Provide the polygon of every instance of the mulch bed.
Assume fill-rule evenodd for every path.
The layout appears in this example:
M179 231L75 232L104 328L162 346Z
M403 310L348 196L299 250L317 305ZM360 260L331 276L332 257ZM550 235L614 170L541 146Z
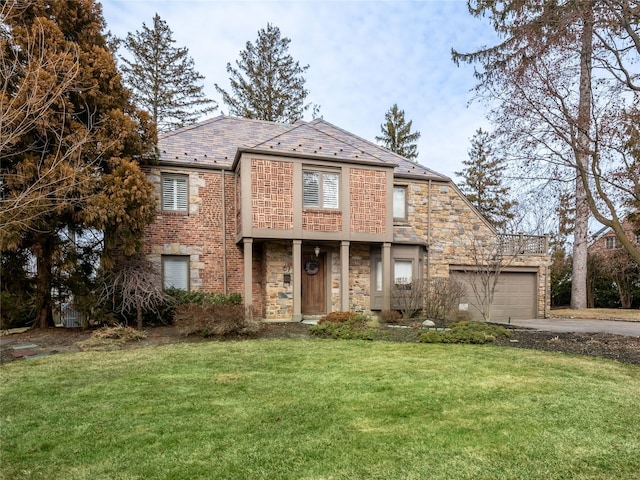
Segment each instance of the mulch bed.
M640 365L640 338L601 333L554 333L512 328L512 337L497 339L494 344L506 347L532 349L612 359L624 363ZM0 337L0 362L12 361L24 357L16 356L13 347L23 345L36 345L33 349L38 356L81 351L79 343L90 338L92 332L79 329L65 329L51 328L43 330L36 329L21 333ZM142 341L128 343L121 347L125 349L142 348L173 343L216 341L221 340L216 338L207 339L197 336L184 337L174 326L147 328L148 337ZM260 332L249 338L283 339L313 338L309 332L309 325L297 323L264 323ZM421 329L406 327L386 326L386 341L415 342Z

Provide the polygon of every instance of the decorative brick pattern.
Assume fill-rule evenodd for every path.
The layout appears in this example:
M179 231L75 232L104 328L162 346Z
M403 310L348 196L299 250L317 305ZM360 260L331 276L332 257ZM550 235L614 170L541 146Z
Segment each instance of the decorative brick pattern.
M356 233L385 233L386 229L386 200L387 196L386 187L386 173L381 171L368 170L352 168L349 180L350 186L351 228L351 232Z
M289 230L293 228L293 167L291 162L273 161L251 159L251 174L252 224L254 228L282 230Z
M342 212L335 210L303 209L302 222L303 230L307 231L326 232L340 232L342 229Z

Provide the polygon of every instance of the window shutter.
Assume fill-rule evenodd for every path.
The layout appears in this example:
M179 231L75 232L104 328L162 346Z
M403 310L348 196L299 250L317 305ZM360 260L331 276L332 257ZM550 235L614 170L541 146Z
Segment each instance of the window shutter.
M338 208L339 204L338 189L338 175L334 173L323 173L323 207L328 208Z
M303 207L319 207L319 176L318 172L303 172Z
M163 282L164 288L173 288L185 290L189 291L189 257L167 257L163 259L163 275L164 277Z
M167 177L162 177L162 210L174 210L174 185L173 178Z
M188 205L187 178L174 178L175 183L176 197L176 210L183 211L187 211Z

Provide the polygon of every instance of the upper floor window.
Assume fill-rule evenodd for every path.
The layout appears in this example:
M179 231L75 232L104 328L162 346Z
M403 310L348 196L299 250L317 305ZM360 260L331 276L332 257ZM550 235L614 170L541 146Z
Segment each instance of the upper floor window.
M407 190L406 186L394 186L393 191L393 215L394 219L399 220L407 220Z
M309 207L328 208L335 209L339 208L339 173L316 171L303 171L303 207Z
M162 255L162 267L163 285L164 289L173 288L189 291L190 256L178 256Z
M605 237L605 248L608 249L614 249L621 248L622 245L620 241L617 237L613 236L608 236L610 237Z
M185 175L162 175L162 211L171 211L188 212L188 177Z

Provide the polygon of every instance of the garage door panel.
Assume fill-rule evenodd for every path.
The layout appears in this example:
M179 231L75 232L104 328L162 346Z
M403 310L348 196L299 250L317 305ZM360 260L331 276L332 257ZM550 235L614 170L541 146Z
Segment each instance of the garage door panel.
M492 307L492 319L497 320L535 318L537 309L537 276L535 272L503 272L499 278ZM451 271L452 276L465 286L467 293L464 303L469 304L469 309L474 319L478 320L482 319L479 309L479 303L471 287L471 281L479 285L481 281L471 273L456 271Z

